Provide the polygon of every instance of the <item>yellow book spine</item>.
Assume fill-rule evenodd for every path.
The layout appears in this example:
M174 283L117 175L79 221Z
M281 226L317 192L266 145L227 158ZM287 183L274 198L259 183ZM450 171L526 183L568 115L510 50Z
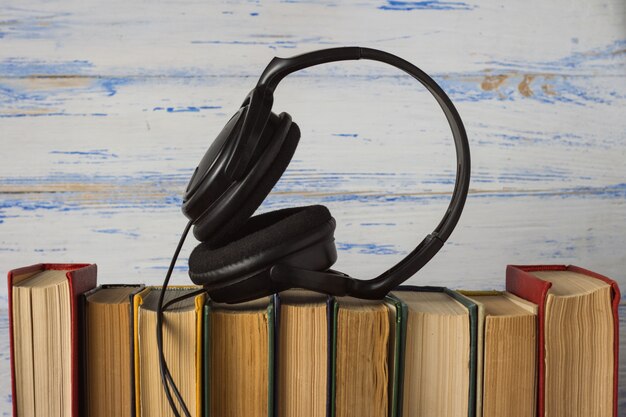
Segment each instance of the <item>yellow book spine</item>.
M140 389L140 382L139 373L140 369L139 364L139 339L138 328L139 308L143 301L143 296L149 292L153 287L146 287L133 297L133 344L135 384L135 396L136 416L141 416Z
M202 369L203 351L202 347L203 341L203 307L205 303L206 295L202 294L195 298L196 326L196 399L196 414L198 417L202 416L202 395L203 391L202 376L203 374Z

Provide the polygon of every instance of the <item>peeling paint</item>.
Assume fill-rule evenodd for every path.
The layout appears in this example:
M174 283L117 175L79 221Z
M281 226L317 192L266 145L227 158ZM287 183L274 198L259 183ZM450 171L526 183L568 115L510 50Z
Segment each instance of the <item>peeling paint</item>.
M496 75L489 75L485 76L481 84L481 87L483 90L490 91L497 89L508 79L508 75L502 74Z
M535 78L535 75L531 75L527 74L523 76L523 79L520 83L518 87L518 91L525 97L531 97L533 94L533 92L530 85Z

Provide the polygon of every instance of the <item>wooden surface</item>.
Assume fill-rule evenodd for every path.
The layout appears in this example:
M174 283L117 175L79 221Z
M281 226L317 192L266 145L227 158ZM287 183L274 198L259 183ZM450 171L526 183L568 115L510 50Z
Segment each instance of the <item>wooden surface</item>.
M626 3L622 0L530 1L333 1L117 2L37 2L2 1L0 15L0 270L41 262L98 262L100 283L129 282L160 283L185 220L179 208L186 183L203 152L252 87L269 59L326 47L355 45L379 48L402 56L432 75L450 95L466 124L472 152L472 187L461 222L440 254L409 283L480 289L503 288L506 263L572 263L612 276L626 289ZM359 277L374 277L398 260L435 227L447 206L454 179L453 143L443 116L425 90L401 73L376 63L353 62L310 69L288 78L277 91L274 112L288 111L303 131L300 145L288 170L260 210L319 203L328 205L337 220L338 268ZM6 321L1 321L0 379L7 381ZM173 282L187 283L186 262L193 238L184 249ZM8 381L2 385L1 411L9 413ZM6 288L0 286L0 305L6 306Z

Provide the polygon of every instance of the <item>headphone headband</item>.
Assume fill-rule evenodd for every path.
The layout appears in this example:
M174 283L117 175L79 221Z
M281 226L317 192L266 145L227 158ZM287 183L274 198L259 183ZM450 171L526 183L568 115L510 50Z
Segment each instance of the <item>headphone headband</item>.
M444 216L434 231L430 234L410 253L396 265L377 277L369 280L357 280L343 274L339 275L331 271L327 272L307 271L283 265L275 265L271 271L272 279L279 283L289 282L307 288L337 295L350 295L362 298L380 298L417 272L439 251L452 232L460 217L465 203L469 187L471 166L469 146L466 132L461 119L451 100L434 80L419 68L405 60L394 55L375 49L356 47L344 47L320 50L288 58L274 57L263 72L256 87L273 93L282 79L292 73L312 66L339 61L364 59L382 62L402 70L417 80L434 96L444 113L451 129L454 138L457 161L456 180L452 198Z

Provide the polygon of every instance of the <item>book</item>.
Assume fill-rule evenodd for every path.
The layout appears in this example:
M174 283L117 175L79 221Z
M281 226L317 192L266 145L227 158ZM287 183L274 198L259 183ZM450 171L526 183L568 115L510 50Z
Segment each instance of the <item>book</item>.
M204 307L205 324L205 338L204 355L206 359L205 384L205 416L218 417L272 417L274 413L274 333L275 317L273 297L266 297L257 300L238 304L224 304L209 302Z
M536 412L537 326L537 306L510 293L499 291L458 291L475 302L478 308L478 326L477 351L478 355L477 368L477 414L486 417L498 417L504 415L511 417L534 417Z
M202 416L202 407L203 327L202 309L206 298L204 293L181 301L173 305L164 313L163 330L163 351L172 377L191 415L197 417ZM158 299L161 291L161 287L147 287L133 297L135 387L136 413L137 417L173 416L161 379L156 333ZM197 291L200 287L169 287L165 294L164 303L177 297Z
M332 348L332 297L305 290L290 290L276 295L276 360L276 417L298 416L303 417L326 417L330 410L330 383L331 372L330 368Z
M575 266L555 265L528 265L520 266L508 265L506 272L506 290L538 305L538 328L539 332L538 411L538 416L591 417L617 417L618 322L617 312L620 296L619 289L614 281L604 276Z
M444 416L473 417L476 413L477 307L475 303L458 293L442 287L424 287L404 286L394 290L393 295L405 304L406 316L406 328L404 332L404 346L401 361L403 370L401 380L399 402L401 416L421 417Z
M8 289L13 413L14 417L43 416L66 416L77 417L84 415L81 388L83 383L80 370L82 351L79 334L82 326L78 312L80 295L96 286L97 268L96 264L37 264L8 272Z
M83 344L85 348L84 363L84 383L85 412L89 417L134 416L134 376L132 364L133 351L131 346L132 334L131 324L132 320L131 297L142 289L143 285L102 285L83 294L82 301Z
M383 302L356 299L349 297L338 297L335 301L333 312L332 394L331 415L335 417L357 416L380 417L390 416L395 410L393 393L396 388L396 367L394 361L398 359L399 343L396 339L395 325L398 314L395 303L389 299Z

